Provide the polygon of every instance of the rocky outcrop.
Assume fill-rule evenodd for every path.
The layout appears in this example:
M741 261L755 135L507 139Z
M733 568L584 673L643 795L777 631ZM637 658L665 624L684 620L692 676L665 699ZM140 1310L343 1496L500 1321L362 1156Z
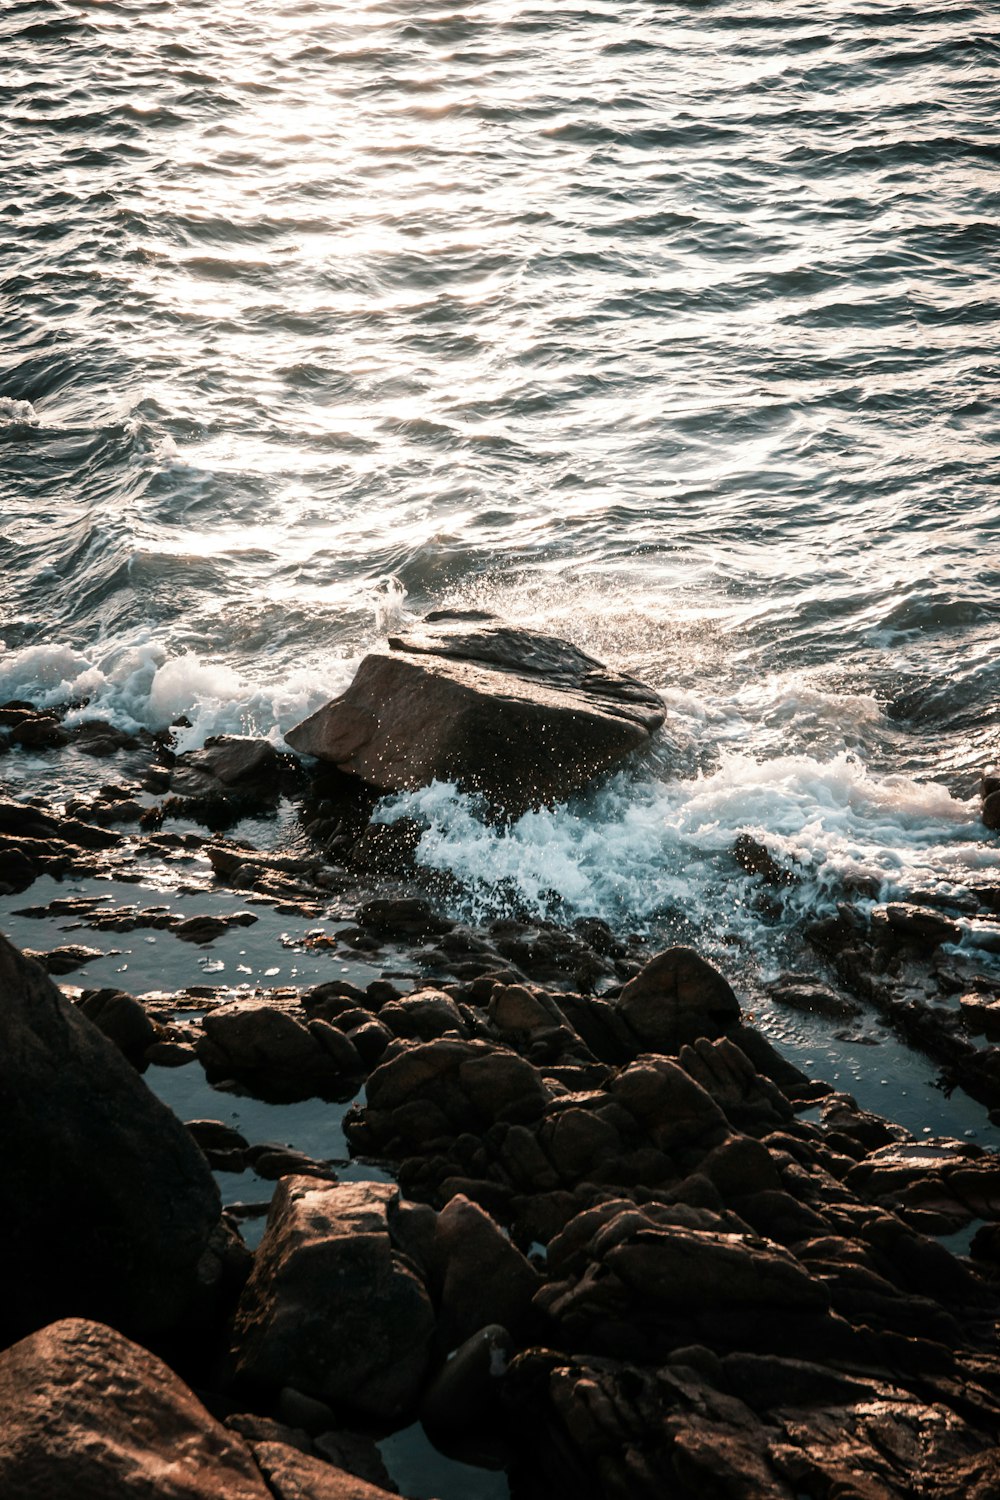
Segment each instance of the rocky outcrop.
M311 1178L287 1177L281 1181L273 1199L265 1235L238 1309L234 1338L234 1356L239 1377L253 1387L276 1390L286 1386L376 1420L399 1418L417 1403L429 1362L435 1320L427 1291L412 1267L393 1247L390 1220L399 1198L396 1187L375 1183L321 1184Z
M69 1318L42 1329L0 1354L0 1493L15 1500L142 1500L163 1500L269 1500L270 1491L245 1444L217 1423L180 1379L153 1355L102 1324Z
M530 807L562 800L590 784L594 778L646 744L664 719L663 703L653 691L634 679L613 672L566 641L502 624L492 616L474 612L434 614L420 629L390 641L390 651L365 657L349 690L285 734L293 749L334 764L380 790L414 789L437 781L453 781L465 790L482 794L493 807L515 816Z
M183 1125L156 1099L110 1041L60 994L46 974L0 937L0 1215L4 1228L0 1241L0 1328L11 1338L65 1315L95 1316L142 1336L165 1336L190 1312L204 1313L203 1298L214 1280L212 1240L220 1220L219 1194L209 1169Z

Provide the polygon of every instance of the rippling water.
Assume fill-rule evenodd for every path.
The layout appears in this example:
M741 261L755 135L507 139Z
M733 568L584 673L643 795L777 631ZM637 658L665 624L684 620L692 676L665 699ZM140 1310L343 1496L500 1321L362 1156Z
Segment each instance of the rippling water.
M524 827L502 847L459 800L425 796L436 858L464 871L504 867L530 891L554 880L579 909L653 911L686 879L695 853L715 868L736 827L757 827L818 869L953 880L997 861L975 822L974 775L1000 739L997 455L1000 31L993 4L789 3L480 3L15 3L0 18L4 132L0 200L2 272L0 697L81 698L123 722L164 723L186 710L198 736L225 726L275 734L345 681L359 654L399 615L469 600L570 636L663 688L684 753L634 773L591 802Z

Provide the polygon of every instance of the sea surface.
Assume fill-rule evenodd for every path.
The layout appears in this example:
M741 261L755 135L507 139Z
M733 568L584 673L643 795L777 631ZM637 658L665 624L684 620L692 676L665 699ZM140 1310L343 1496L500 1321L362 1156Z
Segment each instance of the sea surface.
M690 919L710 936L752 944L759 922L730 848L747 829L808 877L789 899L788 925L865 875L886 895L1000 879L1000 842L978 823L977 773L1000 752L1000 276L1000 12L994 3L708 0L701 3L386 0L380 4L195 0L8 4L0 21L0 698L79 704L126 727L189 719L181 749L223 729L274 737L346 683L363 652L428 608L475 605L561 635L659 687L670 711L662 746L588 798L497 831L451 788L436 786L387 808L425 817L424 858L459 875L484 914L510 903L648 928ZM757 945L781 943L773 920Z

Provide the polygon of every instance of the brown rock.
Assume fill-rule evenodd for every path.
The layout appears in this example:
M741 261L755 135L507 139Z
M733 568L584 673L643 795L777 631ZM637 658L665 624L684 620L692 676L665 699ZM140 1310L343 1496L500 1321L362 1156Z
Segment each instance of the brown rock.
M160 1360L104 1325L69 1318L42 1329L0 1354L0 1493L16 1500L200 1500L268 1500L269 1490L244 1443L219 1425L184 1384Z
M539 1276L487 1212L461 1194L452 1198L437 1217L435 1253L440 1264L439 1341L445 1351L455 1348L487 1324L499 1324L515 1333L522 1327L539 1284Z
M636 680L615 673L564 640L510 627L482 614L432 615L422 629L390 642L391 653L366 656L349 690L285 734L293 749L326 760L383 790L413 789L438 781L453 781L512 814L571 795L634 750L644 747L665 716L659 696Z
M392 1493L323 1460L306 1454L282 1442L250 1442L254 1458L275 1500L390 1500Z
M198 1042L198 1054L211 1078L234 1075L264 1094L268 1092L285 1099L299 1099L342 1089L346 1075L362 1071L357 1051L343 1034L317 1018L305 1026L286 1012L264 1005L246 1005L239 1002L217 1008L203 1018L204 1035Z
M650 1049L676 1055L682 1046L703 1037L718 1037L740 1020L740 1008L734 992L721 974L689 947L678 946L666 950L653 957L636 977L626 984L619 997L618 1008L642 1044Z
M236 1316L234 1354L239 1375L275 1389L287 1386L377 1420L398 1418L416 1402L428 1360L435 1322L426 1290L410 1266L393 1251L388 1218L398 1199L398 1190L389 1184L363 1183L324 1184L308 1178L287 1177L276 1188L265 1234Z

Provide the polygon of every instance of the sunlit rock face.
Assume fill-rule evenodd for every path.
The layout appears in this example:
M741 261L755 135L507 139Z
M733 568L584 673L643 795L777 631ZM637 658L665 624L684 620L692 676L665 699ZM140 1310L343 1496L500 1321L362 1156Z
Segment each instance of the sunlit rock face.
M464 790L481 793L494 809L513 814L571 796L631 753L644 748L666 715L659 696L638 680L613 672L565 640L513 627L480 612L430 614L421 629L389 640L390 652L366 656L349 690L285 734L292 748L331 763L382 790L412 790L437 780L455 782Z

